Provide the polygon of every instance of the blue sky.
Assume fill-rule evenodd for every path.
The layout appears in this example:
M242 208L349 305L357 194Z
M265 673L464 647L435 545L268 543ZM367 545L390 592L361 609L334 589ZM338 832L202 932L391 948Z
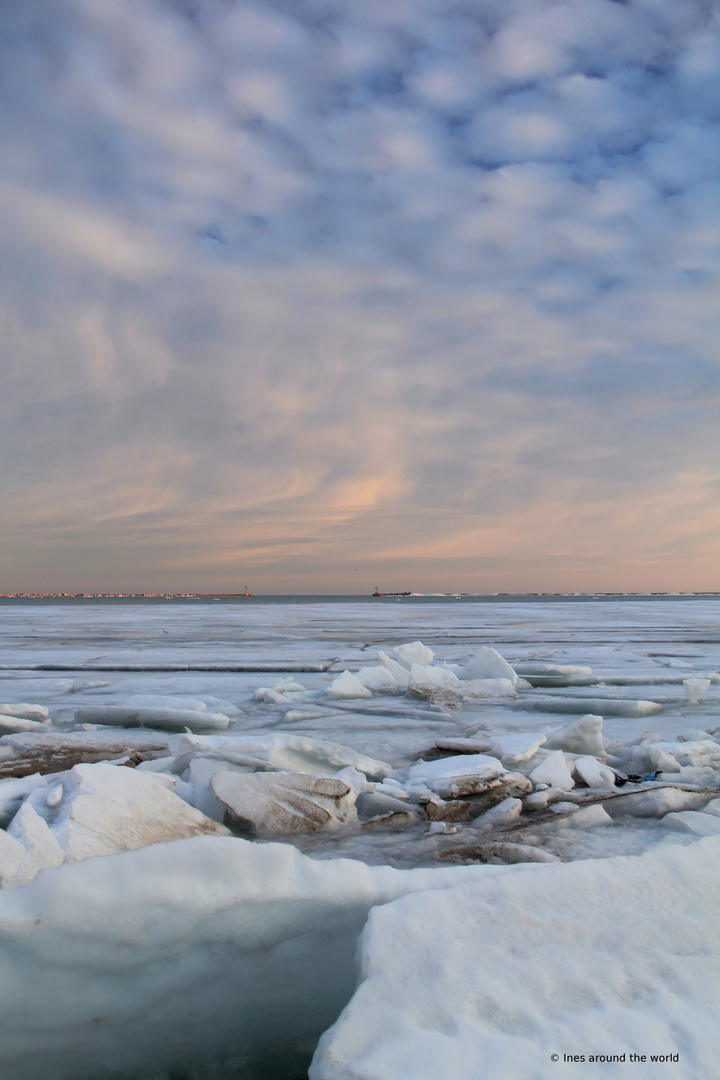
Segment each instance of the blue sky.
M705 0L159 0L6 0L1 11L0 265L4 327L0 371L0 590L231 590L357 593L385 589L488 591L632 589L720 589L720 390L718 268L720 169L720 6Z

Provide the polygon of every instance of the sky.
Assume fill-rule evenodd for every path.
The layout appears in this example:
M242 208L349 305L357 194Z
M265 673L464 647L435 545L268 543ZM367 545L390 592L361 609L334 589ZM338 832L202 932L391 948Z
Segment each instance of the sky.
M250 591L256 594L367 593L373 590L481 592L720 590L720 386L718 269L720 188L720 4L714 0L5 0L0 10L0 304L0 591Z

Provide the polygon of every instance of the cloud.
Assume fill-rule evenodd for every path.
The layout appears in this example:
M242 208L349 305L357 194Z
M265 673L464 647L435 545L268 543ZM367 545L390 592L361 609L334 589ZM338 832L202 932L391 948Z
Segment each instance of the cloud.
M321 0L196 1L65 0L51 10L10 0L0 14L6 76L0 106L7 133L0 148L4 332L0 370L0 423L7 587L146 587L162 576L162 588L221 587L258 575L252 591L350 589L353 565L402 577L406 557L428 587L487 588L508 552L507 587L544 587L554 549L591 590L636 578L637 587L682 588L685 573L720 589L707 564L708 525L717 504L718 456L718 17L703 0L397 0L350 5ZM658 536L676 536L679 505L686 520L672 567L647 555ZM613 521L628 522L619 548ZM544 520L542 552L533 539Z

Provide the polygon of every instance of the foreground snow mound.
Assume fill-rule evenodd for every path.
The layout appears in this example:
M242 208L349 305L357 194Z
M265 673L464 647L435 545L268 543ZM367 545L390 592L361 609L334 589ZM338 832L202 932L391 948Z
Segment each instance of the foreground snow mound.
M45 870L27 887L0 895L0 1076L9 1080L106 1080L150 1075L208 1077L294 1077L304 1075L317 1038L336 1018L356 987L356 941L371 907L419 889L442 888L503 873L525 873L513 867L456 867L445 869L401 871L346 860L314 861L285 844L254 844L231 837L198 837Z
M340 1019L322 1038L309 1073L311 1080L415 1080L502 1078L517 1080L556 1080L565 1055L585 1055L584 1065L576 1058L570 1069L573 1077L618 1077L624 1066L588 1061L590 1055L622 1055L633 1077L689 1080L716 1075L720 1049L716 1002L720 997L720 928L716 916L720 899L720 838L708 838L689 847L668 846L644 855L552 865L452 889L404 898L371 913L361 941L362 982ZM679 1055L673 1062L650 1062L651 1055ZM646 1062L629 1064L631 1053L646 1055Z

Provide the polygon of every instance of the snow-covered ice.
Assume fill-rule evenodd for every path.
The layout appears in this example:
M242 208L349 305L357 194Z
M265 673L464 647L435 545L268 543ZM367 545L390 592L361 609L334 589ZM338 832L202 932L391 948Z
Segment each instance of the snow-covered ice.
M444 1075L459 1080L511 1077L515 1080L556 1080L559 1074L586 1077L626 1075L684 1080L715 1076L720 1055L720 1030L715 1019L720 992L720 928L711 913L720 905L720 839L710 839L689 848L670 847L641 856L543 866L454 888L408 896L372 911L361 939L360 985L338 1021L323 1035L310 1070L310 1080L433 1080ZM623 1064L590 1062L590 1055L623 1055ZM672 1062L651 1062L649 1055L672 1055ZM629 1064L630 1053L646 1055L646 1062ZM564 1054L585 1058L567 1066Z

